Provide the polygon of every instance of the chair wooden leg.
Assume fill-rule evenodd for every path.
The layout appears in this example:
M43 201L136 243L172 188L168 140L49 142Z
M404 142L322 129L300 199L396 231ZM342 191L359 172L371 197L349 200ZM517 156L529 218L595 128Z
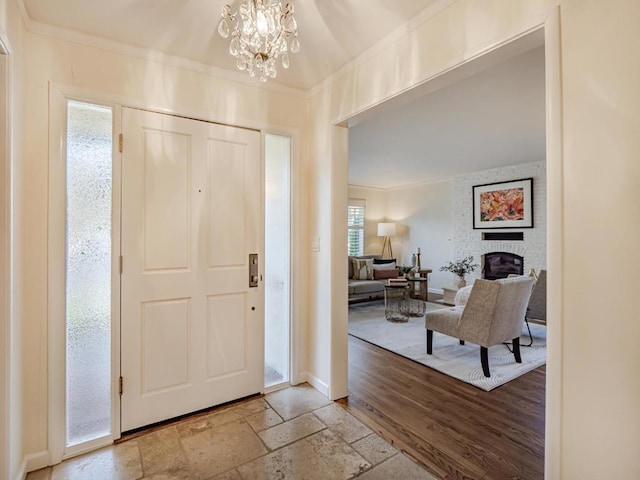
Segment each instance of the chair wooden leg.
M433 331L428 329L427 330L427 354L432 354L433 335Z
M513 351L515 359L517 363L522 363L521 355L520 350L520 337L513 339Z
M459 340L460 345L465 345L465 341L463 340Z
M483 372L485 377L490 377L490 374L488 358L488 348L486 347L481 347L480 353L481 355L481 361Z

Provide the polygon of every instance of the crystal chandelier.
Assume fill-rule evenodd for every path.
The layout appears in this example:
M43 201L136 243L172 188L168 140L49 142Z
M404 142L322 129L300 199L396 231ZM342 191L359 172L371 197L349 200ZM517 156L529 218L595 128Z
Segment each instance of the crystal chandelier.
M231 13L231 5L225 5L222 10L222 18L218 26L218 33L224 38L231 36L229 51L236 59L236 65L239 70L248 72L251 77L259 76L260 81L266 82L268 78L273 78L277 77L276 60L280 57L281 64L285 69L289 67L289 50L293 53L299 52L300 46L297 36L297 24L293 15L294 11L293 5L289 2L284 8L280 1L266 0L246 0L235 13Z

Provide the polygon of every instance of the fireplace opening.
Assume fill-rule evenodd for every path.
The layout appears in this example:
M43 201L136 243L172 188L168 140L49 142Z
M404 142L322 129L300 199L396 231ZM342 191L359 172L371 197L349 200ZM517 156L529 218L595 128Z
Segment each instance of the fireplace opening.
M524 271L524 261L523 257L515 254L504 252L492 252L484 255L483 257L483 278L489 280L494 280L508 277L510 275L523 275Z

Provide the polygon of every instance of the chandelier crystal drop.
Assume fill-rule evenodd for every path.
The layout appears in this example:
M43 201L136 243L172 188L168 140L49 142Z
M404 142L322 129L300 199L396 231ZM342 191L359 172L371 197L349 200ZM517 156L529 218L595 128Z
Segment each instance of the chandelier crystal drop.
M248 72L249 76L253 77L257 75L262 82L266 82L268 78L273 78L277 77L276 63L279 59L283 68L288 68L290 63L288 51L295 54L299 52L300 46L297 36L297 23L293 15L294 9L292 4L288 2L284 8L281 2L270 0L248 0L241 4L237 12L231 13L231 5L225 5L222 10L222 18L218 26L218 33L224 38L232 37L229 46L229 53L236 58L236 65L239 70Z

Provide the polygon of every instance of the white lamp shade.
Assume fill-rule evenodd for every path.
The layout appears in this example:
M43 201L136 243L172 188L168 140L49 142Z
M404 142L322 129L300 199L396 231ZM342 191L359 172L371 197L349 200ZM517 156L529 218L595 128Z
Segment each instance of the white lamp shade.
M377 235L380 236L395 236L396 234L396 224L394 223L378 223Z

